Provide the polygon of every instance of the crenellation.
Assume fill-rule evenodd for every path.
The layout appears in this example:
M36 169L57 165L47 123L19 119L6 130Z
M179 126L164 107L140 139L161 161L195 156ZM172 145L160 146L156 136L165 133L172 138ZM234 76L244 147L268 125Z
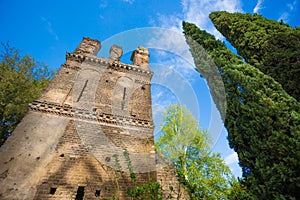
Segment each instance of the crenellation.
M66 59L67 61L71 61L80 63L84 62L86 57L83 55L71 53L69 53L67 51L66 55Z
M145 70L149 70L149 59L150 55L149 54L148 49L141 46L140 46L135 50L134 50L130 59L132 61L133 65L139 66L141 68Z
M148 77L152 77L153 73L153 72L148 69L144 69L139 67L135 65L133 65L121 63L118 61L117 60L110 63L109 60L103 58L86 56L84 55L80 55L72 53L67 53L67 60L70 61L74 61L80 63L87 62L94 65L99 67L110 68L117 70L122 72L133 73L144 76Z
M154 125L152 117L151 96L151 80L153 73L149 67L149 54L147 48L139 47L133 52L131 59L134 64L127 64L119 62L123 52L121 47L113 45L111 49L109 58L100 58L96 56L101 47L101 42L88 38L84 38L73 53L66 53L66 60L39 99L29 104L29 112L15 130L12 135L0 149L1 157L5 162L0 162L0 189L1 199L57 199L61 200L78 199L112 199L129 200L133 199L127 193L127 189L132 188L151 181L157 181L163 186L164 200L170 194L179 199L186 200L188 196L178 182L174 167L168 163L155 152L153 131ZM136 174L136 180L131 179L131 169ZM170 190L170 186L174 187L176 194Z
M100 41L89 38L84 37L82 40L82 41L75 50L74 53L82 55L96 55L101 48L101 44Z
M114 62L119 61L123 53L123 51L122 47L115 45L113 45L110 49L110 54L108 59L109 61L109 63L113 63Z

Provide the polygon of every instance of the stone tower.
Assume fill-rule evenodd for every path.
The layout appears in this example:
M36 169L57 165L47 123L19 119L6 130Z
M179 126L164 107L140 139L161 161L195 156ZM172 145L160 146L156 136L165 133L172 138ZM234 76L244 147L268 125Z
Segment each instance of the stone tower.
M154 127L152 117L150 82L153 74L149 67L149 54L146 48L138 47L131 56L132 64L124 64L119 61L122 55L122 48L113 44L110 50L110 56L106 58L100 58L96 56L101 47L100 42L89 38L84 38L74 52L66 54L66 60L48 87L38 99L29 105L29 111L12 135L0 149L0 199L93 199L133 199L127 195L127 189L152 181L160 182L163 188L165 199L170 194L175 197L181 196L180 199L185 199L184 192L177 181L175 172L171 165L163 164L155 153L153 131ZM169 186L173 187L175 191L171 191Z

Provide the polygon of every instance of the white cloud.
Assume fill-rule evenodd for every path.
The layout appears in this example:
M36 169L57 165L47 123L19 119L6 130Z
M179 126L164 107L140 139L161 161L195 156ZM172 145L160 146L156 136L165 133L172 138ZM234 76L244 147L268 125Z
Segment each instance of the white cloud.
M202 29L207 31L211 33L220 38L220 35L214 27L212 23L209 18L209 14L214 11L242 12L241 4L240 0L200 0L202 1L196 0L181 0L182 9L182 13L179 13L171 15L167 15L157 14L157 20L155 21L151 18L151 24L159 27L168 28L174 30L182 31L182 21L190 22L195 24Z
M290 15L295 11L296 5L299 3L297 2L299 1L295 0L291 3L287 3L286 6L287 10L285 12L281 13L280 18L279 16L278 21L282 20L286 23L290 22L289 21Z
M165 28L159 31L155 31L152 37L149 41L147 45L151 48L161 49L173 53L178 56L186 62L179 62L175 59L171 60L167 60L168 62L159 61L162 63L171 63L175 69L180 69L181 72L188 76L191 72L194 64L192 56L189 51L189 47L186 43L184 35L182 33L182 21L190 22L195 24L202 29L207 31L213 34L218 38L223 38L221 34L216 30L209 18L209 14L214 11L218 11L222 10L230 12L235 12L242 11L241 6L240 0L182 0L181 2L182 8L182 12L171 15L165 15L158 13L156 19L151 18L150 23L154 26Z
M155 62L161 65L169 68L179 72L186 79L192 81L192 77L194 73L194 65L193 58L189 50L189 46L186 43L185 38L181 31L175 26L171 27L173 28L167 29L162 29L158 28L153 31L151 37L147 43L147 47L157 50L151 53L151 57L155 59ZM165 73L165 76L168 76L170 71Z
M161 90L156 89L156 91L153 95L152 93L152 99L156 101L157 101L163 96L164 92Z
M265 0L258 0L256 5L253 10L253 13L258 13L258 11L262 9L262 5L264 1Z
M209 14L214 11L242 12L241 5L241 4L240 0L204 0L200 1L196 0L184 0L182 1L183 11L183 20L190 22L195 24L202 29L207 31L213 34L218 38L222 38L221 36L215 28L209 18Z
M151 18L150 23L154 26L165 28L174 31L173 35L169 30L166 34L163 29L162 32L157 34L158 36L149 41L149 44L158 44L164 49L170 49L178 55L182 55L189 63L193 63L193 61L188 49L189 49L185 41L185 39L182 33L182 21L190 22L195 24L203 30L205 30L211 33L220 39L224 37L216 30L209 18L209 14L214 11L219 11L221 10L231 12L242 12L240 0L182 0L182 13L178 13L171 15L165 15L158 13L156 19Z
M154 121L155 125L154 136L156 140L160 130L160 126L162 122L163 118L163 114L164 112L167 108L169 106L172 104L178 103L178 100L177 100L175 95L169 89L163 85L159 84L153 84L153 82L151 87L152 107L152 114Z
M282 13L278 19L278 21L282 21L281 20L286 23L289 21L289 13L287 12L283 12L285 13Z
M296 1L298 0L294 0L292 3L288 3L287 6L291 12L292 11L295 9L295 8L298 2Z
M107 7L108 5L108 4L107 0L101 0L99 4L99 8L102 9Z
M43 22L45 23L46 27L47 30L49 34L53 36L55 39L55 40L59 40L58 36L54 31L52 27L52 24L44 17L42 16L40 17Z
M224 160L227 165L229 165L234 163L238 163L238 156L236 152L233 152L233 153L227 156Z
M123 2L130 3L128 4L133 4L135 0L123 0Z
M183 79L188 81L191 85L195 79L195 75L199 75L194 71L195 66L194 65L192 56L188 56L189 60L186 59L187 56L183 55L189 53L187 48L187 52L181 51L184 53L175 55L171 53L166 53L164 57L163 54L160 58L156 58L156 62L160 64L161 66L168 67L169 70L164 72L162 79L164 79L170 76L170 74L174 74L175 71L177 75L181 75Z
M152 22L157 26L164 28L167 28L173 30L181 30L181 26L182 18L180 14L169 15L165 15L158 13L157 16L157 21Z

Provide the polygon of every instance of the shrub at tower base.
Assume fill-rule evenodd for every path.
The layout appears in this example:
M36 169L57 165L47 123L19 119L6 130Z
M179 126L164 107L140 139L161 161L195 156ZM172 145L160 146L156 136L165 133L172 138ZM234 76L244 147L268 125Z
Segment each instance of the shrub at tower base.
M251 65L244 63L241 57L235 55L220 41L216 40L213 36L201 30L193 24L184 22L183 27L187 42L194 57L195 64L201 72L200 66L201 62L197 57L199 53L199 46L203 47L215 63L222 77L224 83L226 95L226 112L225 125L228 131L228 137L230 145L238 154L240 164L243 172L242 187L245 187L249 197L238 197L238 199L244 198L263 199L299 199L300 183L300 173L299 169L300 163L300 107L298 102L292 97L287 94L280 84L275 81L272 77L263 73ZM207 65L207 67L216 67L213 65Z

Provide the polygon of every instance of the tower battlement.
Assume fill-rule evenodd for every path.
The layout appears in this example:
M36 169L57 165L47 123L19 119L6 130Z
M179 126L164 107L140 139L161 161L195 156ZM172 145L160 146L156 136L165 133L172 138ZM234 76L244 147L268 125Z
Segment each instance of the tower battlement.
M152 117L151 92L151 79L153 74L149 67L149 53L146 48L138 47L131 56L132 64L127 64L120 62L123 51L120 46L112 45L108 59L95 56L101 48L101 43L97 40L84 37L73 53L67 53L65 62L41 96L35 101L29 104L29 111L0 150L0 199L54 199L65 200L74 199L78 200L89 199L112 199L129 200L133 198L127 194L127 190L151 181L157 181L162 185L165 199L170 195L186 200L185 193L178 182L174 168L167 164L163 166L157 162L162 159L157 157L154 147L154 125ZM132 172L136 174L136 179L132 180Z
M75 50L74 53L78 54L89 55L87 54L93 55L97 55L97 54L101 48L101 44L100 41L93 39L84 37L81 42Z
M116 115L148 121L152 123L151 94L150 84L153 73L149 67L149 60L145 60L145 55L147 59L149 55L147 48L139 47L133 51L131 58L133 62L131 65L119 62L123 52L122 47L113 44L110 50L110 54L108 58L97 57L96 55L102 46L99 41L88 38L84 38L73 53L66 53L66 60L52 82L39 99L40 102L52 102L60 104L67 104L73 107L91 111L95 110L99 113L103 113Z

